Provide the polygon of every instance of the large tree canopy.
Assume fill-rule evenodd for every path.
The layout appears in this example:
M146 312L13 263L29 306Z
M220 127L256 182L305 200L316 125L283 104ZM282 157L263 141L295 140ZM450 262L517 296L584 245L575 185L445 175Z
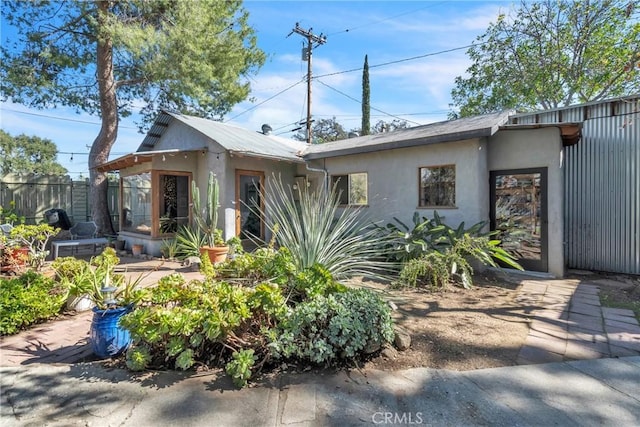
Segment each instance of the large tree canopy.
M106 204L107 178L94 169L106 161L117 136L119 118L137 111L142 114L141 128L161 107L207 118L220 118L236 104L248 97L250 88L245 77L254 72L264 63L265 54L257 48L254 31L247 24L248 15L240 1L194 0L184 1L162 0L137 0L55 1L27 1L3 2L3 13L7 21L18 33L18 38L3 43L0 67L0 97L33 107L46 108L61 105L101 116L101 130L92 145L89 157L92 214L102 232L112 231Z
M54 142L48 139L44 139L34 136L29 136L22 134L15 137L0 129L0 158L2 158L2 162L0 162L0 175L4 175L10 173L30 173L63 175L67 173L66 169L56 161L57 147Z
M311 131L312 131L312 140L314 144L321 144L348 138L348 133L341 124L337 122L336 117L329 119L321 119L313 123ZM300 141L307 141L306 132L303 130L295 134L293 138Z
M457 77L452 93L454 116L462 117L513 108L524 110L547 109L640 92L640 4L634 1L596 0L544 0L535 2L523 1L511 16L501 15L497 19L467 52L473 63L465 77Z

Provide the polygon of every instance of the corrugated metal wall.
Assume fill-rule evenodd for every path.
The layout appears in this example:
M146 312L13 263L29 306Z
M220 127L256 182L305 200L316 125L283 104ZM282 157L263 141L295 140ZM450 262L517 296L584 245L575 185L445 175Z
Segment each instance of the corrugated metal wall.
M640 95L632 97L587 104L534 114L525 114L512 117L512 122L523 123L583 122L583 137L579 143L565 149L565 252L568 268L574 268L632 274L640 274Z

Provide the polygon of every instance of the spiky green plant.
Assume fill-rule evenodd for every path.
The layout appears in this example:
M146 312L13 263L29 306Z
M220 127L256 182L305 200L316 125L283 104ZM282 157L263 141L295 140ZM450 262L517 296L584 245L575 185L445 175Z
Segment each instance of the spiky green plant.
M264 196L266 212L262 213L267 220L267 225L274 234L279 245L288 248L298 271L303 271L319 264L323 266L338 280L357 275L384 278L392 265L383 260L380 251L384 238L380 236L362 210L358 208L339 209L339 194L335 185L329 192L321 188L313 189L301 186L295 190L283 184L279 178L273 177L268 183L269 197ZM292 191L297 191L297 203Z

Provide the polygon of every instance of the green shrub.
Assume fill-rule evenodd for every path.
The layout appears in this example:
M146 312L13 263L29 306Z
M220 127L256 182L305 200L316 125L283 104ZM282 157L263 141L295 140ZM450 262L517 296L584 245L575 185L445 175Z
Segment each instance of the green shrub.
M366 289L349 289L344 292L322 296L318 296L295 307L290 317L277 328L269 331L270 345L275 358L297 358L319 364L330 365L340 359L354 358L362 354L365 349L382 345L393 340L393 323L389 306L376 294Z
M59 257L52 261L51 266L56 272L58 279L72 280L76 277L82 275L86 269L89 265L86 261L73 257Z
M256 319L263 321L283 314L282 309L286 310L284 299L276 288L269 290L264 288L252 289L221 282L193 281L187 284L181 275L175 274L161 278L157 286L152 289L146 303L141 304L138 309L122 318L120 324L130 331L134 344L128 352L127 361L137 369L149 367L175 367L179 369L187 369L197 362L209 364L225 359L226 355L241 349L249 342L255 342L258 348L262 339L255 339L264 325L258 323Z
M66 295L66 291L59 286L55 281L32 271L28 271L19 277L8 279L0 279L0 326L0 335L6 335L13 334L32 324L49 318L59 313L63 306Z
M416 212L413 217L412 229L395 217L395 223L390 223L385 227L378 227L379 234L388 236L384 248L391 259L400 262L402 268L399 277L399 284L410 286L427 286L443 288L452 280L458 281L466 288L471 287L473 270L469 261L474 259L485 265L496 267L503 265L522 270L515 257L500 247L500 241L491 238L499 232L482 232L486 222L479 222L466 229L464 221L454 229L443 222L443 218L434 210L434 217L430 219L422 217Z
M455 251L447 251L443 253L435 251L427 254L417 259L413 259L407 262L400 273L399 282L403 285L412 287L423 286L442 289L455 279L458 279L466 289L471 287L473 270L465 258Z
M242 388L246 385L252 374L251 368L253 367L256 361L253 349L237 351L232 354L232 360L226 365L225 369L226 373L232 377L233 382L237 387Z
M244 285L253 286L267 281L284 286L288 285L293 279L296 273L296 267L294 263L293 258L289 250L283 247L276 250L270 247L260 248L251 253L246 252L226 261L221 265L216 267L216 278Z
M523 269L508 253L498 247L499 241L491 240L487 237L473 237L468 234L463 234L460 238L456 238L451 246L441 251L430 251L419 258L410 260L404 265L399 277L399 284L413 287L418 286L430 286L436 288L444 288L451 282L457 282L467 289L472 287L473 268L468 260L475 259L486 265L499 266L493 258L498 258L521 270Z

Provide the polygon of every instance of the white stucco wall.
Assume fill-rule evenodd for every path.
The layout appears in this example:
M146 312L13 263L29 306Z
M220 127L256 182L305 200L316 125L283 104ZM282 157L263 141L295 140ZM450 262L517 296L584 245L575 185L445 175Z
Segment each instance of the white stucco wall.
M163 134L161 138L155 145L153 149L155 151L171 149L192 150L200 149L208 146L210 139L192 128L174 119Z
M562 143L559 128L551 128L501 131L489 139L488 146L488 167L490 171L513 169L547 167L548 245L548 271L557 277L562 277L564 273L563 223L563 171L561 163Z
M454 227L464 220L468 227L477 222L488 220L488 190L486 166L486 145L484 140L475 139L463 141L444 143L333 158L326 158L325 166L330 176L351 173L368 172L368 215L374 220L382 220L386 223L396 217L408 225L412 224L413 213L418 211L421 216L432 217L434 208L419 208L419 167L456 165L456 208L437 208L438 213L445 218L445 222ZM322 162L314 162L315 167Z

